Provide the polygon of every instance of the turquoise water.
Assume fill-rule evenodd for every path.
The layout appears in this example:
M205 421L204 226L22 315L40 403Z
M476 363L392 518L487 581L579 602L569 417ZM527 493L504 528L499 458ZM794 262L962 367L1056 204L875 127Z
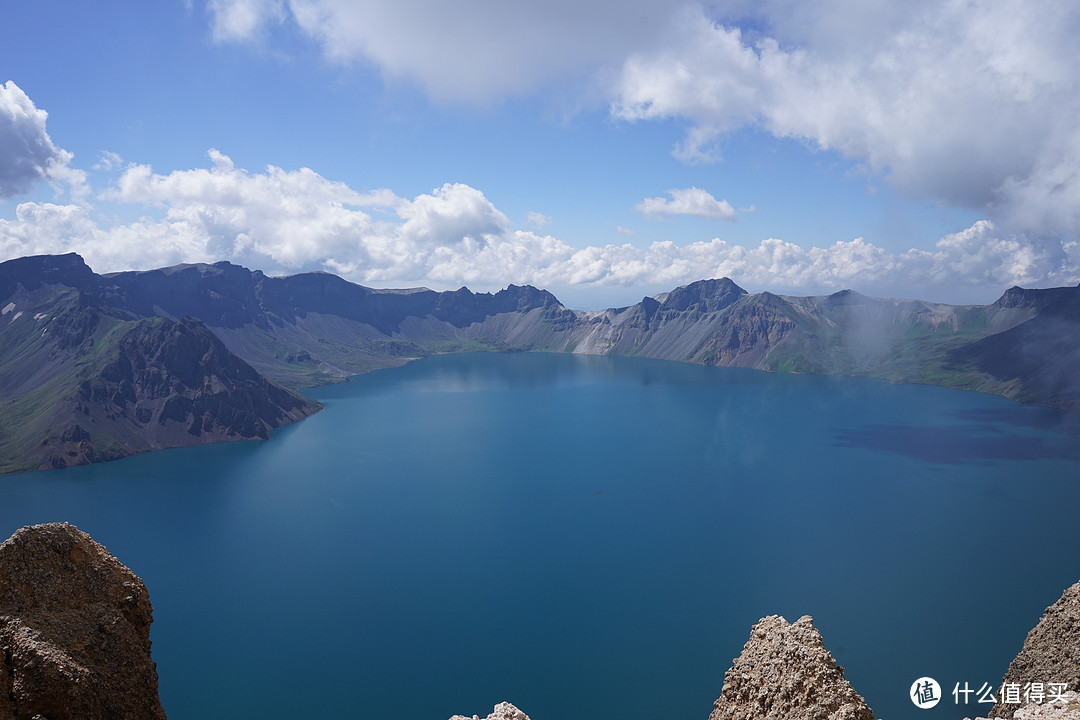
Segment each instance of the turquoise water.
M454 713L485 715L496 702L510 699L537 720L706 719L726 671L760 616L810 614L855 687L884 718L975 716L980 707L917 710L906 697L913 679L929 674L949 691L955 682L995 684L1044 608L1080 577L1080 428L1058 413L984 395L855 379L779 375L633 359L524 354L439 356L312 391L327 410L275 434L270 441L161 452L97 466L0 478L0 530L5 535L24 524L66 519L90 533L147 581L155 611L153 639L165 708L171 719L332 717L443 720Z

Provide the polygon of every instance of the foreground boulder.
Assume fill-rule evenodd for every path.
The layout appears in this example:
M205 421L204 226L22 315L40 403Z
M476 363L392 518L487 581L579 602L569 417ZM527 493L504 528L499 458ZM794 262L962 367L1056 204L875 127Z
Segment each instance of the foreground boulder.
M1071 691L1080 690L1080 582L1066 589L1059 601L1047 608L1038 624L1029 632L1020 652L1011 663L1003 679L1003 683L1017 683L1022 687L1029 683L1067 683L1067 689ZM991 712L991 717L1019 717L1018 706L998 703Z
M153 610L143 581L85 533L68 524L56 523L22 528L0 546L0 720L164 720L165 715L159 699L156 668L151 659L150 628Z
M874 714L844 676L844 672L827 649L810 616L804 616L790 624L782 617L773 615L762 619L752 629L750 638L725 675L722 691L708 720L873 720Z

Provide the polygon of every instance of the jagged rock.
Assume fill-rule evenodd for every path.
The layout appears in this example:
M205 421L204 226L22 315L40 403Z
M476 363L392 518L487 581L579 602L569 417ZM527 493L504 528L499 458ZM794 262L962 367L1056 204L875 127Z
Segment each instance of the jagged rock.
M1013 716L1014 720L1080 720L1080 693L1070 691L1063 694L1064 702L1029 703L1018 707ZM974 720L991 720L988 718L977 718ZM968 717L963 720L970 720Z
M750 638L725 675L723 689L708 720L873 720L874 715L861 696L853 689L824 643L810 616L804 616L790 624L782 617L773 615L762 619L752 627Z
M1064 694L1065 703L1054 703L1028 704L1018 709L1013 716L1016 720L1080 720L1080 693L1074 692L1068 692Z
M1018 683L1022 686L1026 683L1067 683L1067 688L1074 691L1080 689L1080 581L1066 590L1058 601L1047 608L1039 622L1028 634L1021 651L1011 663L1003 679L1003 683ZM991 717L1012 717L1017 706L998 703L991 711Z
M143 581L85 533L66 523L56 523L22 528L0 546L0 720L164 720L165 715L159 699L156 667L151 659L149 634L153 611Z
M493 712L487 716L486 720L531 720L523 711L508 702L502 702L495 706ZM449 720L481 720L476 714L470 718L466 716L458 715L454 715Z

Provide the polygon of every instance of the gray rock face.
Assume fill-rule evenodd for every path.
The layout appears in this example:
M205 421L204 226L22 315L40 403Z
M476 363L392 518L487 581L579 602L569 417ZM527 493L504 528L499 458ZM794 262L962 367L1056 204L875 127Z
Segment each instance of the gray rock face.
M0 546L0 720L165 720L165 715L159 699L156 668L151 659L149 632L153 616L147 590L140 579L95 541L72 525L58 523L22 528Z
M1029 632L1020 652L1010 665L1003 679L1003 683L1019 683L1022 687L1027 683L1067 683L1067 689L1071 691L1080 690L1080 581L1066 590L1058 601L1047 608L1038 624ZM998 703L991 712L992 717L1013 717L1017 706Z
M528 716L509 702L502 702L495 706L493 712L487 716L486 720L531 720ZM477 714L470 718L466 716L458 715L454 715L449 720L481 720Z
M1063 694L1063 701L1036 703L1030 703L1017 707L1013 716L1014 720L1080 720L1080 693L1070 691ZM977 718L974 720L989 720L989 718ZM970 720L968 717L963 720Z
M1064 702L1060 702L1025 705L1017 710L1014 715L1015 720L1080 720L1080 694L1073 692L1064 693Z
M810 616L804 616L790 624L782 617L773 615L762 619L752 629L750 638L725 675L723 689L708 720L873 720L874 715L861 696L853 689L824 643Z

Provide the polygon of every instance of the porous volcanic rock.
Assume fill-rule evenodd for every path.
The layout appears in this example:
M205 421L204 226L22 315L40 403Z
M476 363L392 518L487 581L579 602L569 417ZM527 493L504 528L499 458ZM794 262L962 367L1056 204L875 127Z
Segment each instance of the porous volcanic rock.
M0 720L164 720L165 714L159 699L156 668L151 658L149 633L153 615L147 589L140 579L88 535L69 524L57 523L21 528L0 547Z
M1057 700L1052 702L1030 703L1018 707L1013 716L1014 720L1080 720L1080 693L1069 691L1063 694L1063 701ZM991 720L988 718L977 718L974 720ZM970 720L968 717L963 720Z
M725 675L723 689L708 720L873 720L874 714L844 676L844 672L827 649L810 616L804 616L789 624L783 617L774 615L762 619L752 627L750 638Z
M1057 701L1049 703L1044 702L1039 704L1031 703L1021 707L1014 714L1015 720L1080 720L1080 694L1071 691L1063 694L1064 703Z
M508 702L502 702L495 706L493 712L487 716L486 720L531 720L523 711ZM454 715L449 720L481 720L477 714L470 718L466 716L458 715Z
M1029 632L1020 652L1011 663L1003 679L1003 683L1019 683L1022 687L1028 683L1067 683L1067 689L1071 691L1080 690L1080 581L1064 591L1060 599L1046 609L1038 624ZM998 703L991 711L991 717L1013 717L1018 706Z

